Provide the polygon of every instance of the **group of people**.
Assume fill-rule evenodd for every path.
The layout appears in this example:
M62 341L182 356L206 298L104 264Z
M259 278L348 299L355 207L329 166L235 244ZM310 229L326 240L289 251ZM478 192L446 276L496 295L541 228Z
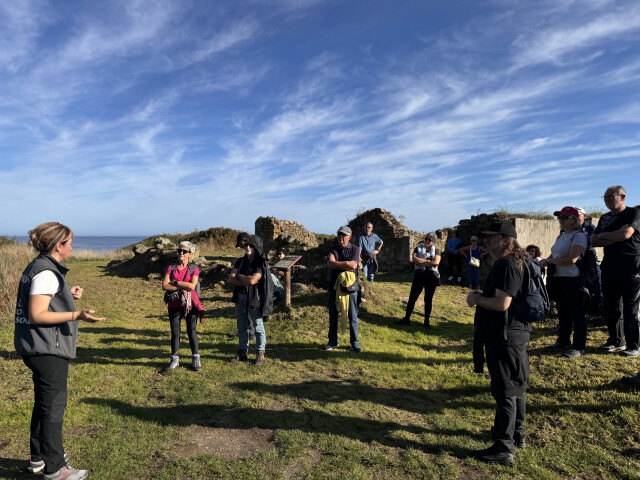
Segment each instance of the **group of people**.
M529 363L526 348L532 326L516 316L516 307L524 290L524 262L527 257L536 258L554 282L559 320L559 336L552 349L566 348L568 357L575 358L585 353L586 325L580 294L579 271L576 264L587 248L604 247L604 256L601 267L603 306L609 337L602 349L610 353L620 352L629 359L640 355L640 209L625 206L626 191L619 185L607 189L603 198L610 211L601 217L597 227L587 234L583 232L584 211L570 206L554 213L560 222L561 233L547 258L542 258L539 248L531 244L526 251L518 245L516 229L509 223L495 223L477 235L486 239L486 247L478 247L478 238L473 237L469 247L453 246L460 256L469 259L490 255L495 261L482 290L472 290L467 296L467 304L476 308L474 320L475 338L484 348L496 410L492 434L493 446L475 453L476 458L485 462L513 464L515 447L525 448L525 428L526 392L529 380ZM15 311L15 348L33 374L34 400L31 422L29 472L43 473L46 480L84 480L89 471L72 468L62 445L62 422L67 400L67 381L69 362L75 357L78 321L103 322L92 310L76 310L74 301L81 298L84 289L67 284L64 261L70 256L73 233L69 228L56 222L47 222L30 231L30 243L39 253L21 275ZM364 263L365 279L372 284L377 267L377 256L384 242L372 232L373 225L367 224L356 245L351 243L352 231L349 226L339 227L335 244L330 247L327 258L329 273L328 297L329 325L327 351L338 348L338 324L348 325L351 352L361 353L358 331L358 305L361 286L358 277L358 265ZM233 288L239 348L232 362L248 361L249 339L255 334L256 365L264 365L266 342L264 320L273 310L273 284L261 237L242 233L236 245L245 251L235 263L227 281ZM181 242L178 248L178 262L167 267L162 284L168 309L171 331L171 361L165 371L172 372L179 364L180 321L184 318L192 354L192 369L201 370L196 326L204 311L199 295L199 269L190 262L196 246L189 242ZM404 318L397 323L408 324L418 296L425 291L425 325L428 329L433 295L441 281L438 269L443 253L435 246L437 236L431 231L413 252L414 276ZM470 286L479 285L478 273L468 269ZM640 387L640 372L624 381Z

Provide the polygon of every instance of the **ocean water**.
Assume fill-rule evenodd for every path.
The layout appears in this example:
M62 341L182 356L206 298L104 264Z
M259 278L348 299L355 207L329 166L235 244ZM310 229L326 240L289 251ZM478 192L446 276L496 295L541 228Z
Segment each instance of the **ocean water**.
M72 245L72 249L83 249L101 252L106 252L116 250L125 246L137 243L143 239L149 237L141 236L75 236ZM28 236L16 236L15 240L22 243L28 243Z

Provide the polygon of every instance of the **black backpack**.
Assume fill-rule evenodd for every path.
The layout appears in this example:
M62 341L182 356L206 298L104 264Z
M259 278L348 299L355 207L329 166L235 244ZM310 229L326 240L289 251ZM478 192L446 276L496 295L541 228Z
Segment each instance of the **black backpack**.
M196 266L196 265L191 263L188 265L190 277L192 277L194 273ZM195 290L199 298L200 296L200 281L198 281L196 285ZM170 277L177 268L177 264L171 264Z
M541 270L538 264L530 258L523 259L523 289L520 295L516 299L515 305L516 307L516 319L523 323L527 324L544 319L549 314L550 308L550 299L545 285L542 278Z

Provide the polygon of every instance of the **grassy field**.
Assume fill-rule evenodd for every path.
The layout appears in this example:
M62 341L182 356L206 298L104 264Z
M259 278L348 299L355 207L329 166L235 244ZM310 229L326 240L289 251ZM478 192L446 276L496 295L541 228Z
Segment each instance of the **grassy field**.
M421 306L417 306L412 327L397 327L392 322L402 317L411 274L379 274L374 296L360 309L362 354L348 352L348 333L341 336L341 349L324 352L328 323L324 291L314 289L294 299L293 309L279 311L267 324L267 363L262 367L227 363L238 347L230 291L221 287L203 288L202 296L207 312L200 338L203 371L190 371L190 353L184 332L180 367L171 377L158 374L169 361L169 326L158 279L112 277L104 259L86 258L69 261L69 282L86 288L80 308L94 308L108 320L101 324L80 324L78 355L69 372L69 404L65 415L64 442L74 466L91 469L93 479L294 479L502 478L545 479L640 479L639 392L620 383L620 376L637 372L640 362L598 353L596 349L606 338L603 326L590 326L588 356L574 360L544 353L543 346L554 341L555 320L537 326L530 345L532 378L528 397L527 448L518 452L515 468L484 465L470 458L472 450L488 446L494 408L487 375L474 375L471 363L472 310L465 305L465 288L443 285L436 292L431 331L422 329ZM24 471L28 454L28 433L33 391L30 373L13 350L13 325L9 317L0 329L0 478L31 478ZM219 256L233 256L236 252L217 252Z

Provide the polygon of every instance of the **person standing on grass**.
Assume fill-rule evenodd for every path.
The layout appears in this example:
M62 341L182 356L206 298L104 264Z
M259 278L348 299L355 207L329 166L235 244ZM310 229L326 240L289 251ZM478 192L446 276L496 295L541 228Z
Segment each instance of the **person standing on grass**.
M523 260L526 254L517 241L517 236L514 226L509 223L493 223L488 230L481 232L480 237L486 237L487 250L494 260L494 264L485 282L483 291L474 290L467 295L467 305L476 307L474 322L478 339L486 348L486 361L491 380L490 387L492 395L496 402L496 412L491 434L494 444L486 449L476 451L474 457L483 462L511 465L515 462L514 447L525 448L525 396L529 380L529 363L526 347L532 327L517 320L514 299L523 291Z
M365 279L373 285L374 275L377 270L377 259L376 257L382 247L383 243L379 236L373 233L373 224L369 221L365 226L365 232L360 233L358 241L358 246L360 249L360 257L363 267L363 272Z
M458 251L458 249L462 243L462 240L457 237L457 231L452 229L446 242L447 263L449 271L448 281L452 281L456 275L457 277L457 283L461 282L462 278L462 256Z
M470 240L471 244L468 246L460 247L457 252L462 255L465 259L466 266L467 270L468 284L469 289L473 289L474 283L475 283L476 288L480 289L480 284L479 271L480 267L476 266L470 265L471 258L475 258L480 261L482 257L484 257L486 253L484 247L478 245L478 240L477 236L472 236Z
M561 210L553 213L559 221L562 232L552 247L550 257L539 260L539 265L543 268L548 266L555 296L559 322L557 340L552 344L546 347L547 350L556 350L569 349L563 355L569 358L576 358L584 355L585 351L587 335L587 325L583 305L583 294L581 288L580 270L576 263L581 257L587 246L587 237L581 230L578 211L574 207L566 206ZM573 328L573 343L571 343L571 332Z
M591 244L595 247L603 247L604 254L601 266L604 309L604 316L609 335L607 342L600 348L610 353L619 352L628 359L640 356L640 318L639 314L640 298L640 209L625 206L626 190L620 185L608 187L604 195L604 203L610 211L601 217L594 233L591 237Z
M198 319L203 317L204 309L201 303L196 289L199 279L199 268L195 265L189 263L196 249L194 244L184 240L177 248L178 263L168 266L162 284L162 290L169 293L177 292L177 298L169 301L167 305L171 331L171 357L170 364L165 368L164 373L171 374L179 364L180 328L181 318L185 319L187 333L192 354L192 368L196 371L202 370L198 344L197 327Z
M256 348L255 366L262 366L265 362L266 335L263 318L273 313L273 285L269 273L269 267L263 252L263 243L261 237L254 235L248 235L244 241L245 255L237 260L228 278L228 282L235 287L232 298L235 305L239 343L238 352L230 361L234 363L248 360L249 338L248 330L250 319L255 324Z
M68 270L64 264L72 249L73 233L68 227L56 222L46 222L29 231L30 245L40 253L26 268L22 274L16 301L14 343L17 353L21 355L24 363L33 372L34 392L34 404L31 420L29 473L44 473L44 480L82 480L88 478L90 472L71 467L68 455L64 453L62 438L63 417L68 398L67 381L70 361L75 358L79 321L102 322L105 318L93 316L94 310L77 311L74 300L81 299L83 289L78 286L70 287L65 277Z
M360 248L350 243L352 233L351 228L345 225L339 228L337 235L337 243L331 246L328 253L328 260L327 264L329 271L328 300L329 322L328 342L323 349L329 351L338 347L338 312L336 304L336 281L342 272L353 272L358 283L357 270L360 257ZM358 308L357 301L358 291L348 293L348 311L351 351L361 353L358 334Z
M430 329L430 316L432 308L432 300L436 289L441 283L438 268L441 258L441 253L439 249L434 246L437 238L434 232L430 232L425 237L425 243L417 245L414 251L411 260L414 265L414 275L409 297L404 318L395 322L398 325L409 325L411 316L416 302L423 289L425 293L424 300L425 313L424 322L424 327Z

